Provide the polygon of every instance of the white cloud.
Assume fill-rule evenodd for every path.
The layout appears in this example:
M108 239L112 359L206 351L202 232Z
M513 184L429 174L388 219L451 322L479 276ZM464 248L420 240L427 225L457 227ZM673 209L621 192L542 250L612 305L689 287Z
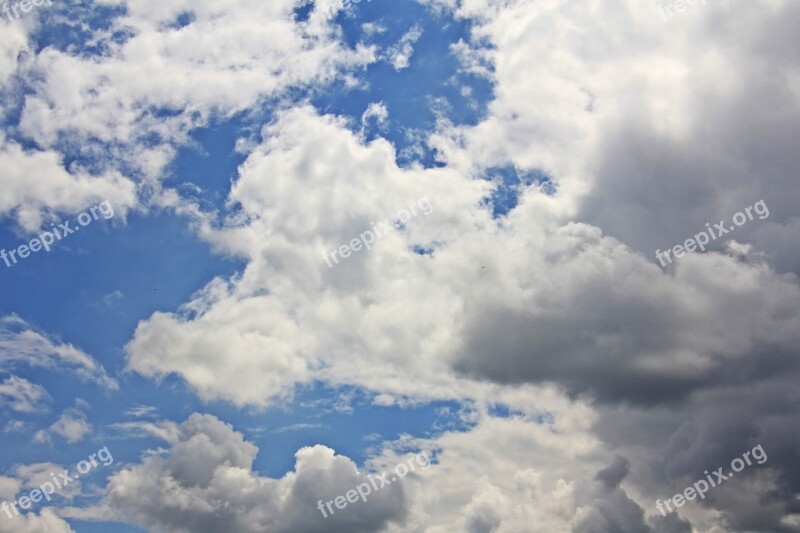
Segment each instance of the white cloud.
M398 71L409 67L411 57L414 51L414 45L422 34L422 30L420 26L415 26L403 35L398 43L387 51L389 60L394 69Z
M0 370L9 371L22 367L39 367L74 372L83 380L95 382L105 388L113 390L118 388L117 382L108 376L103 368L89 355L70 344L60 343L35 330L26 322L15 315L11 315L0 318Z
M388 117L388 110L386 106L383 102L374 102L369 104L369 105L361 117L362 131L368 124L370 119L375 119L376 125L381 128L385 127Z
M126 410L125 415L126 417L139 418L153 418L158 416L158 409L153 406L141 405L137 405Z
M55 150L25 150L16 142L7 140L6 135L0 132L0 165L5 168L3 186L0 196L0 215L13 215L23 230L33 233L40 229L46 229L44 222L62 222L52 213L59 212L78 213L93 204L107 200L114 204L121 217L136 203L136 185L116 171L111 170L99 175L90 174L87 170L74 166L69 169L64 168L63 156Z
M342 42L340 33L325 14L316 9L308 21L300 23L293 18L294 0L201 2L103 1L99 3L123 8L107 28L92 30L84 23L88 41L102 43L104 54L80 54L54 45L35 50L36 26L5 25L0 38L0 84L14 84L14 90L4 93L4 109L21 109L15 140L0 136L0 159L8 182L0 194L0 216L13 216L25 231L32 232L59 213L75 213L95 201L112 200L122 213L135 208L152 192L154 204L167 205L169 194L162 199L160 182L179 147L189 143L190 130L259 106L264 99L278 97L287 89L329 84L374 61L374 48L361 45L351 49ZM65 158L95 161L98 168L84 169L79 163L65 164ZM187 15L188 25L177 24L180 15ZM37 146L24 150L18 140ZM70 14L82 13L74 5ZM110 35L125 36L111 41Z
M280 532L315 531L341 532L350 531L380 531L389 519L401 517L403 499L401 487L386 489L370 498L368 505L354 505L325 519L316 508L319 499L330 500L367 479L350 460L323 446L304 448L297 452L295 469L278 480L260 476L251 469L258 449L227 425L210 415L194 414L180 426L180 441L173 444L164 457L152 456L113 475L107 487L106 508L115 508L117 515L145 527L168 531L218 532L223 530L235 533L270 531Z
M75 409L69 409L62 414L47 430L40 430L34 436L34 441L39 442L49 442L52 434L60 435L70 444L80 441L93 430L92 426L88 421L85 414Z
M23 483L19 479L4 476L0 476L0 501L13 501L15 498Z
M49 482L60 473L65 471L65 467L61 465L47 462L49 463L39 463L24 465L16 465L14 468L14 474L21 482L21 487L28 492L32 489L39 487L45 482ZM74 499L81 494L81 480L74 480L67 485L57 490L57 497L69 501Z
M471 40L476 66L490 58L497 97L478 126L453 127L444 121L430 141L447 167L398 169L393 147L380 138L366 146L343 126L344 119L300 108L281 113L242 166L230 196L230 207L242 208L221 227L201 226L200 233L216 250L248 261L240 276L212 282L179 313L159 313L140 323L128 349L130 368L147 376L180 375L204 397L262 406L291 394L294 385L316 380L363 387L375 393L424 401L436 398L486 399L519 386L554 385L574 398L591 400L598 415L612 420L631 443L626 445L600 427L594 429L611 451L621 447L631 465L624 492L592 484L591 476L609 464L586 464L563 480L589 477L578 499L584 509L574 527L589 527L609 519L602 505L621 509L629 525L646 518L629 501L648 507L642 495L658 497L655 481L668 472L660 445L634 427L648 427L645 413L663 421L662 440L691 441L691 449L674 454L701 471L714 463L707 453L714 435L686 430L687 423L702 427L721 414L722 399L703 409L700 398L723 398L740 409L752 397L731 392L744 383L763 394L796 378L800 292L796 278L777 273L771 257L760 257L756 234L741 233L742 244L753 245L749 255L722 250L683 258L673 271L663 273L649 256L654 249L689 236L711 218L707 202L691 200L695 190L716 201L714 211L730 214L764 196L777 224L787 229L794 153L779 139L769 144L778 156L769 159L746 123L724 122L748 105L737 97L783 91L785 138L791 138L797 114L788 88L749 73L766 53L777 68L791 68L795 59L763 50L771 24L796 15L785 1L771 9L711 7L698 12L679 30L664 27L652 5L599 1L577 11L570 3L506 2L503 9L477 0L459 8L478 20ZM486 169L499 166L545 170L555 181L557 193L548 197L534 186L524 190L517 207L498 221L481 204L492 184L482 180ZM426 194L436 209L330 270L321 259L322 252L349 242L377 220ZM493 481L458 502L478 523L496 520L484 512L486 501L513 501L512 491ZM695 522L714 526L731 517L747 525L749 507L719 500L699 506ZM736 447L770 434L782 449L786 441L762 417L738 422L727 417ZM729 36L701 32L713 17L732 17L755 32L742 45ZM705 117L752 149L732 154L702 134ZM644 185L652 172L680 172L682 182L661 178L651 200ZM723 177L729 169L758 168L758 180L734 172L731 188ZM788 452L770 469L793 469ZM710 106L702 104L721 86L729 89ZM772 237L790 256L797 243ZM761 493L737 491L737 498L757 501ZM740 75L741 47L752 61ZM790 413L800 408L792 397L782 404ZM548 491L561 479L546 471ZM414 245L433 250L431 256L413 253ZM768 524L779 523L781 513L769 513ZM684 204L698 207L687 221ZM717 178L706 182L704 170L713 169ZM672 405L673 416L656 416ZM655 221L670 232L654 231ZM685 155L699 163L686 166Z
M39 514L31 513L27 513L23 515L17 516L9 520L4 515L0 521L0 533L75 533L68 523L56 515L54 511L48 508L44 508Z
M0 403L6 403L13 411L29 413L46 410L48 401L50 397L45 388L20 377L12 375L0 384Z
M9 420L4 427L3 430L4 433L8 433L23 432L32 425L30 423L17 420Z
M147 422L141 421L135 422L126 422L113 424L111 428L121 433L128 438L134 438L155 437L171 444L178 443L180 432L178 426L174 422L168 421Z

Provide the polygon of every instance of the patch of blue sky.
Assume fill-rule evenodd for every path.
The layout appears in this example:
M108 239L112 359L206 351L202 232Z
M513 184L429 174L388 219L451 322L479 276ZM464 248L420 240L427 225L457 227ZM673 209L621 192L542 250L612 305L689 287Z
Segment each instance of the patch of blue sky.
M533 171L522 170L510 165L501 167L493 167L486 170L484 176L487 180L493 182L495 186L490 197L484 199L484 204L491 206L493 217L498 218L506 215L518 205L520 194L527 188L533 186L539 187L543 193L553 195L556 190L555 182L545 172L537 170Z
M237 179L239 166L245 159L247 155L236 151L236 141L240 138L249 138L253 132L257 132L259 128L253 121L242 116L238 116L233 119L220 122L209 127L200 128L193 132L191 145L181 148L169 169L170 178L166 181L166 185L178 188L182 196L192 198L198 201L204 210L214 210L221 213L227 213L225 203L228 197L232 182Z
M125 410L138 404L154 404L170 419L181 421L194 411L203 411L205 406L179 379L168 377L159 384L134 374L121 374L125 364L124 346L131 338L138 322L158 311L173 311L216 275L228 277L243 266L238 262L212 255L205 244L198 241L183 221L167 213L129 216L127 225L114 225L109 221L95 221L55 245L50 253L40 251L10 267L0 262L0 316L15 314L58 341L72 344L97 360L120 385L120 391L109 391L92 382L83 382L72 372L23 367L14 370L14 374L45 387L52 398L48 412L31 414L11 413L6 409L0 417L0 428L13 419L30 423L29 430L19 433L0 433L0 442L6 452L3 465L47 461L71 463L65 453L83 455L96 451L109 436L104 427L123 420ZM77 398L87 402L86 415L97 432L92 445L85 441L69 446L30 446L33 433L53 423L64 410L75 406ZM135 461L143 449L140 441L115 441L112 451L125 461ZM0 221L0 247L10 249L26 241L10 229L8 219Z
M301 447L316 444L323 444L348 457L360 465L377 451L382 443L399 439L403 435L426 439L440 435L445 430L464 431L471 427L457 416L461 406L455 401L439 401L404 407L374 405L371 395L360 389L349 387L331 387L318 382L310 386L299 388L293 401L284 407L266 410L262 413L244 413L233 408L221 406L220 417L244 432L247 439L257 444L261 450L254 467L263 475L279 477L294 468L294 453Z
M362 115L371 103L381 102L386 106L389 117L385 124L371 123L363 130L368 141L380 136L392 142L398 151L398 164L405 166L415 163L426 167L439 166L432 151L425 143L427 135L434 131L438 119L445 119L456 125L474 125L484 116L493 94L493 85L485 78L463 72L459 60L451 51L451 46L462 40L469 40L470 22L453 19L449 14L436 15L414 0L362 0L339 13L335 21L341 25L345 42L353 48L360 42L377 45L381 59L358 76L362 86L349 89L339 86L313 96L312 102L322 112L350 117L353 129L360 132ZM390 58L392 51L408 32L419 31L419 39L409 44L413 50L406 68L396 69Z
M115 27L115 21L127 12L125 7L120 5L104 4L89 0L75 1L67 3L55 0L52 6L43 5L37 12L42 25L34 40L36 54L48 46L81 57L104 56L110 53L110 43L121 44L132 36L131 30ZM107 32L103 39L94 39L96 32Z
M111 347L118 347L130 337L138 321L156 311L167 311L176 309L215 276L229 276L243 268L244 262L212 254L206 243L200 242L184 221L167 212L144 214L130 213L126 224L100 218L54 244L50 252L40 251L9 267L0 262L0 290L4 296L0 304L0 315L16 312L23 318L47 331L55 331L91 352L109 353ZM22 244L29 239L12 232L7 219L0 222L0 247L7 250Z

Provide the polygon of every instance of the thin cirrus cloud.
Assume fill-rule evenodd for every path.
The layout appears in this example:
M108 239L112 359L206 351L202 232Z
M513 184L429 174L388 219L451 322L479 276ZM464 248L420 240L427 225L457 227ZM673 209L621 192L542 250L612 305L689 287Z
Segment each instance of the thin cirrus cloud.
M0 318L0 369L7 371L27 367L40 367L52 370L58 369L71 371L84 381L90 381L110 390L118 389L118 383L107 375L103 367L90 356L73 345L56 341L36 330L29 324L14 314Z

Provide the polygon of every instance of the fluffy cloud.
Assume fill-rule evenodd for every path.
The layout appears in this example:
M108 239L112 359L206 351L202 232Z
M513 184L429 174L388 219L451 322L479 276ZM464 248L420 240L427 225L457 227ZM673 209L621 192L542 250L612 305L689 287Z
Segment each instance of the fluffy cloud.
M199 232L220 252L245 258L249 264L239 277L214 281L178 314L157 314L140 324L128 348L130 368L150 376L178 373L205 397L261 406L291 393L292 386L315 378L361 386L386 395L421 398L484 398L492 387L554 384L572 397L593 401L601 417L594 431L630 462L626 491L598 482L575 527L686 528L680 519L645 518L651 501L706 468L729 459L728 450L711 444L720 434L741 436L733 441L743 450L762 438L782 451L790 437L775 434L768 416L775 405L769 390L797 378L800 293L795 276L781 274L796 256L790 174L795 153L779 141L758 142L759 132L775 123L780 138L794 138L796 95L781 77L762 82L753 70L767 57L766 71L794 69L794 60L764 44L775 26L796 16L797 8L783 1L768 9L699 6L678 29L665 23L651 5L597 1L578 11L568 3L474 2L459 4L458 15L477 19L472 41L453 50L477 66L489 60L497 97L478 126L453 128L444 123L431 140L447 167L398 169L393 148L381 139L365 146L339 119L304 108L283 112L242 166L229 201L240 210L221 228L203 226ZM726 524L742 529L765 513L754 503L772 487L779 502L769 508L767 522L784 526L798 485L792 455L786 452L759 474L685 512L708 530ZM665 273L652 261L653 250L682 242L717 217L726 217L761 198L770 206L771 218L746 225L735 237L753 248L722 249L686 257ZM482 203L492 185L480 179L488 168L511 165L521 171L543 169L557 185L553 196L531 186L522 192L518 207L497 221ZM413 200L426 195L436 209L430 216L416 219L330 269L319 256L346 243ZM473 528L491 527L499 518L485 510L510 498L491 481L467 505ZM760 120L728 121L749 99L764 106L774 92L781 97L782 119L762 107L751 110ZM732 47L733 30L709 30L712 19L748 22L748 39ZM731 143L702 147L710 127L723 131ZM647 415L662 422L659 442L646 435ZM605 509L610 505L627 517L616 523ZM782 403L789 414L798 412L793 396ZM713 96L721 78L726 80L724 95ZM676 442L667 460L661 443ZM734 420L743 409L754 418ZM745 384L759 397L741 392ZM691 429L714 426L718 432Z
M118 207L124 217L124 211L136 204L136 186L113 169L99 175L93 175L81 168L65 169L62 155L55 151L24 150L18 143L6 139L5 135L0 134L0 165L7 169L4 176L4 186L0 194L0 215L13 213L22 229L32 233L42 227L45 221L60 222L51 212L79 212L91 204L108 200Z
M44 509L40 514L30 513L9 519L4 515L0 518L0 532L5 533L75 533L68 523L56 515L54 511L50 509Z
M8 512L13 514L10 519L5 510L0 511L0 533L74 533L73 529L51 509L43 508L38 514L31 512L15 515L9 505ZM50 479L49 472L64 470L60 466L48 463L29 465L17 465L14 470L15 477L0 476L0 502L14 502L24 487L27 491ZM70 499L80 492L80 488L70 486L59 492L59 496Z
M98 2L98 17L108 19L100 28L87 29L86 42L96 42L103 53L81 53L51 45L35 51L36 25L25 28L5 24L0 44L0 82L9 86L2 95L3 110L20 110L13 138L0 137L0 158L8 182L0 195L0 216L13 216L24 230L32 232L58 212L76 212L104 198L115 202L121 212L140 207L141 194L160 190L160 182L178 147L188 144L190 130L253 108L289 89L327 84L375 60L373 47L347 47L327 14L317 9L306 22L295 21L293 0L233 2L134 2L106 0ZM65 18L90 16L82 5L66 4L49 7L48 25ZM157 195L152 200L163 205L170 201ZM64 154L73 162L66 166Z
M333 499L367 480L366 474L358 471L352 461L323 446L304 448L297 452L295 469L278 480L260 476L251 468L258 449L227 425L210 415L194 414L180 426L180 439L163 456L152 456L113 475L106 489L108 504L118 515L143 526L169 531L216 532L224 530L236 533L271 531L281 532L348 531L380 531L388 521L403 518L404 499L401 485L395 485L373 495L365 505L352 504L325 519L317 509L317 501Z

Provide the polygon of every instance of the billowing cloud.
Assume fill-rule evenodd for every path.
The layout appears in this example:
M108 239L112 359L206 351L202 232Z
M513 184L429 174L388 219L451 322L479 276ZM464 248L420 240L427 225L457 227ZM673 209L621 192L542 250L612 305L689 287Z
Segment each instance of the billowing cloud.
M178 313L160 313L141 323L128 348L130 368L152 377L178 373L205 398L223 398L240 405L264 405L291 394L294 385L317 379L357 385L395 398L485 398L494 387L555 386L573 399L591 401L602 417L631 438L626 445L599 422L595 430L611 451L619 451L631 463L624 494L596 483L598 505L585 508L580 528L613 526L605 506L628 507L620 527L685 528L684 522L652 516L649 498L720 461L727 450L711 446L714 432L690 431L721 417L729 423L718 431L739 435L736 445L747 446L762 438L782 450L787 439L776 434L766 419L771 398L741 392L743 385L760 395L797 377L800 295L796 277L785 274L798 250L791 238L796 210L786 202L797 185L789 177L794 154L782 141L758 142L760 127L779 126L775 134L790 139L797 120L796 93L781 76L762 82L753 70L796 72L794 59L767 46L771 32L798 10L783 1L769 9L698 6L676 32L651 5L598 1L578 13L565 2L464 3L456 14L477 20L472 40L453 52L479 65L488 59L497 97L478 126L453 127L444 122L430 140L446 167L399 169L392 146L380 139L366 145L339 119L304 107L280 113L241 167L229 199L236 212L221 228L204 225L199 232L219 251L249 261L241 275L211 283ZM786 524L798 481L788 452L759 474L684 512L708 529L728 522L741 529L763 514L754 503L772 486L780 500L769 510L769 524ZM734 236L742 244L686 256L664 272L651 255L763 198L771 211L769 219L752 221ZM494 167L543 172L553 180L554 195L534 185L523 189L517 207L496 220L484 203L493 184L481 179ZM415 217L330 268L321 257L356 238L423 196L436 208L426 217ZM469 509L476 528L489 527L498 519L484 510L504 498L488 484ZM649 415L660 421L663 441L677 441L671 461L690 466L675 471L658 443L634 430ZM763 107L756 107L761 121L729 120L748 98L764 107L772 92L781 97L782 119ZM708 30L712 20L748 21L748 38L735 46L727 29ZM710 123L732 142L699 149ZM733 420L744 405L764 405L751 420ZM725 93L715 98L720 79L727 79ZM785 403L788 413L798 411L792 396ZM655 195L641 184L658 180Z
M209 415L194 414L180 426L180 439L162 456L152 456L113 475L107 487L107 502L117 516L149 528L175 532L190 531L197 533L225 531L240 533L271 531L280 532L313 532L380 531L388 521L402 519L404 510L403 492L399 484L375 493L366 503L353 504L325 518L317 508L319 500L331 500L366 481L366 474L357 470L354 463L323 446L303 448L297 452L295 469L279 479L264 477L252 470L258 449L230 426Z
M8 181L0 194L0 216L13 216L24 231L33 232L57 213L76 213L95 201L111 200L123 213L149 202L173 206L171 195L150 197L153 191L160 191L160 182L179 147L189 144L189 132L214 120L232 117L290 89L328 84L374 61L374 48L361 45L352 48L345 45L327 15L318 10L305 22L294 20L294 0L259 1L181 2L99 2L96 16L108 19L106 28L86 28L86 40L101 43L102 53L82 53L53 46L35 50L37 25L5 24L0 45L0 82L9 86L3 94L4 108L16 111L14 137L0 136L0 160ZM51 25L58 17L77 18L91 14L78 4L48 6Z

